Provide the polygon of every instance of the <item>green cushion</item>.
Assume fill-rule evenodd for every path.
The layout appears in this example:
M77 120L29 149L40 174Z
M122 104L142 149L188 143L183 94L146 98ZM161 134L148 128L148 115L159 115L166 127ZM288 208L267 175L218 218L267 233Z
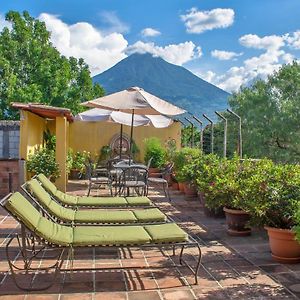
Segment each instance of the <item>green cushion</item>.
M78 226L73 229L73 245L76 246L99 245L117 245L138 244L142 244L149 243L151 239L147 232L146 232L142 226L82 226Z
M73 221L75 212L71 209L65 208L52 199L50 196L39 183L36 179L33 179L26 183L28 187L34 196L37 202L38 202L52 215L64 221Z
M52 243L58 245L67 246L72 244L73 240L73 231L72 227L68 226L64 226L53 222L43 217L41 217L39 221L39 223L35 231L39 236Z
M13 215L17 216L20 221L26 225L30 230L34 232L39 236L52 243L62 245L70 245L73 240L73 229L67 226L63 226L52 222L41 215L34 207L24 196L17 192L12 195L8 201L5 206Z
M121 197L88 197L84 196L82 197L78 197L78 200L77 205L80 206L92 206L103 207L107 206L116 207L123 206L127 206L127 202L126 202L125 198Z
M152 225L144 226L145 229L151 237L152 238L152 242L157 243L181 242L187 241L188 237L187 233L182 230L176 223L168 223L166 224L156 225Z
M54 195L61 203L71 206L76 206L78 203L78 199L79 197L67 194L62 192L58 190L57 190Z
M38 180L39 180L47 191L52 193L54 195L57 190L56 186L43 174L38 174L40 175L37 175Z
M13 194L12 195L6 203L5 206L7 209L9 211L14 215L18 217L30 230L34 231L34 229L38 226L39 220L41 216L40 214L34 207L23 195L18 192L17 192Z
M105 223L132 223L137 221L136 216L132 213L134 212L122 210L124 211L106 210L92 210L92 212L89 210L80 210L75 213L75 217L74 221L84 223L84 222Z
M148 208L150 209L146 209L134 210L133 212L139 223L140 222L162 222L166 221L166 216L157 208Z
M126 197L127 202L129 206L147 206L152 204L150 203L152 203L148 197L144 196L139 196L141 197Z

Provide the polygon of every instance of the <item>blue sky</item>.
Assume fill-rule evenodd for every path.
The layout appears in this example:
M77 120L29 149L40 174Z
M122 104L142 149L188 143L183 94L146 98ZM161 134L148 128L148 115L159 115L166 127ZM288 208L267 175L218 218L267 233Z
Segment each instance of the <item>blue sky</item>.
M83 57L90 67L92 74L97 74L112 66L119 61L134 52L149 52L170 62L186 67L197 75L228 91L237 90L240 85L247 85L257 78L265 78L284 63L289 63L294 59L300 59L300 0L200 0L196 1L186 0L135 1L131 0L87 0L83 1L73 0L11 0L0 2L0 28L7 25L4 21L4 16L7 11L12 10L22 11L27 10L33 16L45 21L47 27L52 33L52 42L62 54L69 56Z

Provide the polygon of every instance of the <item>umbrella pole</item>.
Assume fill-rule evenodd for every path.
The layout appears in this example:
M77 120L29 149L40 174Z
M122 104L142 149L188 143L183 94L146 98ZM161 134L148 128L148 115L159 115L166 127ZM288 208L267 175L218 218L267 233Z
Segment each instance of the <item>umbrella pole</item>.
M119 152L120 158L121 160L122 152L122 145L123 131L123 124L121 124L120 131L120 143L119 148L120 146Z
M134 108L132 111L131 129L130 144L130 150L129 161L129 165L131 164L132 156L133 136L133 131L134 115Z

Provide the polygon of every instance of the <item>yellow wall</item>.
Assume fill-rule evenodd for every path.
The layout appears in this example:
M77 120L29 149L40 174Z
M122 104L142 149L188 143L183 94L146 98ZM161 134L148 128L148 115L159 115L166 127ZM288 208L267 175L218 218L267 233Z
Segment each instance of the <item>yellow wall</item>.
M32 113L23 110L21 119L20 130L20 159L27 159L28 155L33 153L36 148L42 145L43 141L43 133L45 129L46 125L46 120Z
M120 126L119 124L104 122L74 122L70 124L69 143L69 147L73 149L74 152L79 151L89 151L94 157L98 155L101 148L105 145L109 145L113 136L120 133ZM134 140L140 150L140 152L137 159L142 161L144 156L144 139L153 136L160 138L163 143L169 139L175 139L177 147L180 148L181 130L180 123L174 122L169 128L158 129L151 126L145 126L135 127L133 135ZM130 136L130 126L123 126L123 132Z

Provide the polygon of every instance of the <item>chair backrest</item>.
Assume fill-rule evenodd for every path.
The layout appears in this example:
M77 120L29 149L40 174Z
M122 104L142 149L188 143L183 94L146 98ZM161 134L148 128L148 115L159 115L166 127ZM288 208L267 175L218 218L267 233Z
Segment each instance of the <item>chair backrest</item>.
M53 216L59 220L68 221L70 222L74 220L75 215L75 211L73 209L67 208L64 207L52 199L51 197L44 189L39 183L36 179L32 179L25 184L25 189L30 192L30 194L34 197L32 197L36 204L43 208L46 212L47 215Z
M148 171L151 165L151 163L153 159L153 157L151 157L148 162L147 165L147 167Z
M55 195L57 191L57 187L43 174L42 173L38 175L37 176L38 180L40 181L45 189L52 194Z
M167 177L172 174L173 166L174 168L174 164L175 163L171 162L167 164L164 168L161 173L162 173L162 177L166 179L166 177Z
M18 192L15 193L10 195L4 200L0 201L1 206L3 206L18 222L26 227L30 231L39 237L53 244L67 246L72 244L73 238L73 227L63 226L45 218L41 214L23 195Z
M142 181L143 182L146 184L147 184L148 178L148 170L143 167L135 166L128 166L127 168L123 170L121 177L121 182L122 180L124 184L125 181L131 181L132 183L136 182L137 183Z

